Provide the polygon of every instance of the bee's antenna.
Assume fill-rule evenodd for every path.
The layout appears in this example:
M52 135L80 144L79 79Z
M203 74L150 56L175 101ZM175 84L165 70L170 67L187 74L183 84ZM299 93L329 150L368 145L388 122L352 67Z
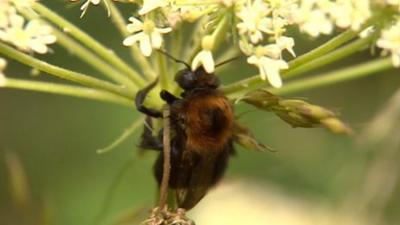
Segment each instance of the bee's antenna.
M175 61L175 62L184 64L187 68L190 68L190 65L187 63L174 57L168 53L160 49L158 49L159 52L165 55L169 58Z
M215 67L218 67L230 62L240 58L242 56L238 55L240 56L236 56L232 58L228 59L217 64Z

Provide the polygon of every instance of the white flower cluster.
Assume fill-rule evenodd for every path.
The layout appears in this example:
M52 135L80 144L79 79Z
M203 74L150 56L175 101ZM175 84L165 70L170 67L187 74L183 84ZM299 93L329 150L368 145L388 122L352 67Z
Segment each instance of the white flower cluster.
M18 14L17 7L24 7L31 1L13 0L0 0L0 41L6 42L13 45L22 51L31 52L33 51L42 54L47 53L49 49L47 45L56 42L56 37L52 34L52 30L50 26L43 24L38 20L34 19L29 21L25 21L24 17Z
M139 42L141 51L146 57L150 56L153 48L158 50L161 46L163 40L161 35L172 31L172 29L168 27L162 28L158 28L152 20L146 20L142 22L134 17L130 17L129 20L131 22L127 27L129 32L134 34L127 37L123 42L124 45L127 46L133 45L134 43Z
M295 57L295 53L293 49L295 42L293 38L287 35L286 30L291 26L297 26L300 31L314 37L332 34L336 27L340 29L350 29L358 32L365 28L365 24L372 17L372 9L377 3L396 8L400 12L400 0L394 0L210 0L204 1L182 0L145 0L141 2L133 1L140 7L135 17L129 17L130 24L126 27L131 34L122 43L127 46L139 43L142 54L149 57L154 49L161 49L163 41L163 35L169 33L182 21L192 22L199 21L207 31L202 38L201 44L202 48L194 58L191 64L193 69L203 66L208 73L213 73L215 65L212 52L214 51L217 35L213 32L217 31L218 22L222 21L221 11L225 9L224 13L232 13L233 18L228 25L232 25L236 28L232 36L238 37L240 50L248 57L247 62L258 67L261 79L266 80L274 87L282 87L282 82L280 76L280 71L288 68L288 64L281 54L286 51ZM383 48L385 53L391 53L394 65L400 66L400 23L398 18L392 25L384 29L377 43L378 47ZM92 4L98 4L102 0L87 0L85 6Z
M328 0L303 0L298 4L296 4L296 8L293 12L294 22L299 25L300 30L314 37L316 37L322 34L330 34L333 30L335 25L341 29L350 28L355 31L358 31L361 27L371 15L370 0L338 0L334 1Z
M240 36L240 44L241 50L248 56L247 63L258 66L260 75L263 80L268 79L271 85L278 88L282 86L282 82L279 73L280 70L289 68L287 62L283 60L282 55L283 50L287 50L292 56L296 56L293 50L294 44L294 39L283 35L287 26L293 23L291 14L292 10L295 6L295 1L290 0L272 1L255 0L253 1L245 1L241 4L237 4L237 11L236 15L241 21L236 25ZM264 41L267 37L268 41Z
M400 0L385 0L387 4L396 8L397 10L397 18L391 22L389 26L382 30L380 38L377 41L376 45L380 48L384 49L383 54L387 54L389 53L391 54L392 62L395 67L400 67Z

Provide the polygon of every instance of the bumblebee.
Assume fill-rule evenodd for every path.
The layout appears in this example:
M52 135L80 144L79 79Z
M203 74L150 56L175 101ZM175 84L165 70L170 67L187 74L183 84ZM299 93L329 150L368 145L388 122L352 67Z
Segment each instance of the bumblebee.
M175 77L175 81L183 90L182 94L178 97L165 90L160 91L160 96L170 107L170 120L172 137L170 142L171 152L171 167L169 183L169 187L174 190L178 207L188 210L192 208L204 197L208 190L216 184L222 177L227 167L229 158L234 153L232 133L234 118L233 108L229 101L218 88L220 84L218 77L212 73L207 73L202 66L193 71L186 63L186 68L178 72ZM142 137L139 147L143 149L151 149L161 151L154 165L154 175L160 186L163 174L163 154L162 131L157 135L153 135L150 118L162 118L162 112L143 105L146 95L155 87L157 80L151 84L137 93L135 103L138 110L148 116L147 121L150 126L144 126Z

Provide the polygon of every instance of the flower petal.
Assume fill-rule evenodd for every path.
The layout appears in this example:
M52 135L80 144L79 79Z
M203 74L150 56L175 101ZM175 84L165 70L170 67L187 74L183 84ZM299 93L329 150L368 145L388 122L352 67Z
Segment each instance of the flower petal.
M164 28L156 28L156 29L158 32L163 34L168 33L172 31L172 28L168 27Z
M41 54L45 54L48 50L48 47L44 44L39 41L33 40L29 43L29 47L36 52Z
M193 71L197 69L201 64L201 52L199 52L194 58L192 62L191 68Z
M156 30L151 33L151 44L153 48L158 49L161 47L163 39L162 38L160 34L160 32L159 34Z
M139 40L140 42L140 49L142 53L144 56L148 57L150 56L152 52L152 48L150 40L150 37L147 35L143 34L140 38Z
M206 72L209 73L213 73L215 68L215 65L211 51L202 50L196 55L192 62L192 70L195 70L202 65Z
M124 39L123 41L123 45L127 46L131 46L132 45L139 40L138 34L134 35L131 35Z
M129 20L131 23L127 25L127 28L128 32L133 33L143 30L143 23L139 20L134 17L130 17Z
M210 51L204 51L203 57L202 58L202 62L203 66L206 71L206 72L210 74L214 72L215 66L214 60L213 59L212 52Z
M164 0L144 0L143 6L139 11L139 15L144 15L157 8L167 6L168 2Z

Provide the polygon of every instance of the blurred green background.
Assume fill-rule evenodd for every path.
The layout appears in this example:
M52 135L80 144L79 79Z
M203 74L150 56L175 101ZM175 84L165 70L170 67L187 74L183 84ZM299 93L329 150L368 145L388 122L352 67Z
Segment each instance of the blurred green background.
M123 218L139 214L151 207L155 200L156 189L151 170L155 156L154 152L139 156L137 146L140 129L130 139L109 154L97 155L96 150L109 144L138 117L138 113L134 110L114 105L69 97L7 89L0 89L0 224L10 225L39 224L73 225L112 224ZM400 84L399 71L391 70L366 78L310 91L293 94L289 97L305 99L338 112L341 118L353 127L356 133L354 137L337 136L319 128L312 129L292 128L272 114L256 110L250 106L242 104L235 106L236 113L247 112L239 120L250 127L260 141L275 149L276 153L245 150L237 146L237 155L232 158L226 177L221 186L235 187L227 198L231 200L247 199L247 201L265 199L265 205L272 209L282 207L281 202L291 207L299 202L307 203L297 222L286 222L278 219L268 224L317 224L312 222L306 223L307 218L326 216L331 223L344 218L343 213L355 218L350 224L363 224L367 221L372 224L400 224L400 185L396 180L400 171L392 169L391 164L385 163L377 170L382 173L377 177L385 177L394 182L382 183L380 179L371 179L374 166L383 156L398 162L400 146L392 143L400 138L396 129L374 146L358 136L385 106ZM107 18L104 10L100 7L91 7L84 19L79 19L79 5L71 3L67 8L65 1L43 0L42 3L55 10L113 49L125 59L129 60L121 43L122 39ZM26 174L29 190L29 202L26 206L16 203L6 161L10 162L10 157L18 157ZM81 72L97 74L64 49L53 45L54 53L41 57L46 61ZM255 72L243 63L234 63L220 75L224 83ZM295 50L298 55L324 42L329 38L311 39L297 35ZM371 59L370 54L367 50L320 71L348 66ZM213 192L192 213L192 218L207 218L213 220L207 209L218 203L212 202ZM9 60L7 75L22 78L30 77L30 69ZM217 197L221 217L235 216L224 210L224 201ZM44 74L31 78L60 82ZM257 216L243 213L241 217L246 221ZM398 118L387 123L400 125ZM284 207L288 217L293 209ZM125 6L126 19L129 15L129 8ZM212 225L212 222L197 223L201 225ZM267 224L263 220L251 224ZM270 195L282 197L270 199ZM244 204L237 207L249 207ZM326 209L322 214L320 208Z

